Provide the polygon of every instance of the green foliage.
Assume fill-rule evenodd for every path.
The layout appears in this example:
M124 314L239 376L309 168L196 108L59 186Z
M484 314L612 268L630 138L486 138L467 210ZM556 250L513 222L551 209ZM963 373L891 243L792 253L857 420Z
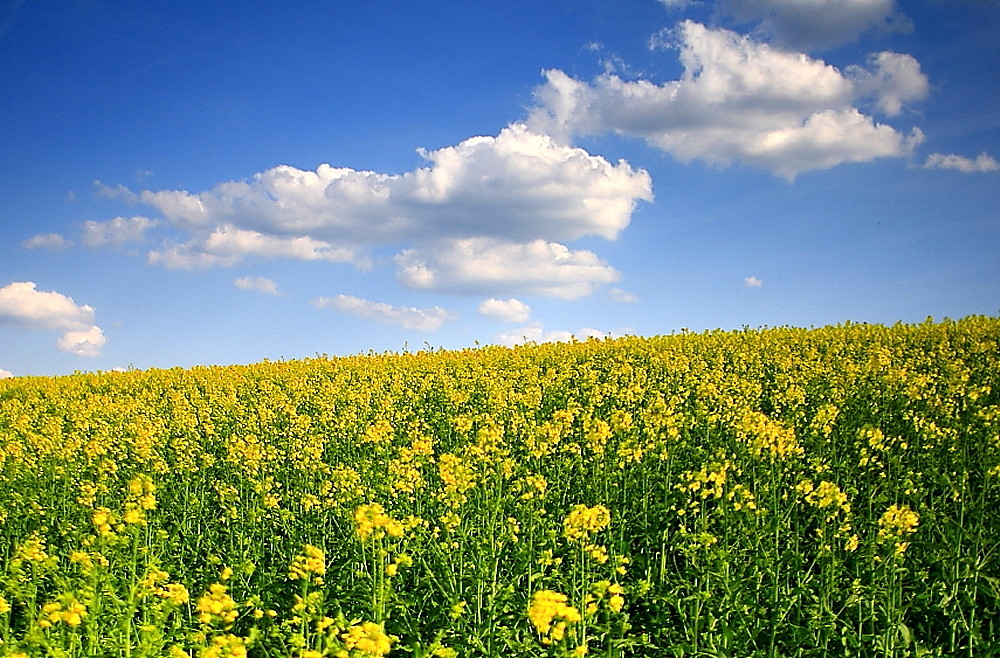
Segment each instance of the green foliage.
M305 658L391 656L986 656L1000 653L1000 380L1000 320L973 316L956 322L705 333L547 345L296 361L244 366L0 380L0 656L301 656Z

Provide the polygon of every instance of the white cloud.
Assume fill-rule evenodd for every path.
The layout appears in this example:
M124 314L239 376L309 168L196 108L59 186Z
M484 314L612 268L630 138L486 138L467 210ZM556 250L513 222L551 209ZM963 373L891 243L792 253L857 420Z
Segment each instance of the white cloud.
M888 116L896 116L900 114L904 103L923 99L927 97L930 87L928 79L922 72L918 61L910 55L885 51L871 55L869 59L870 70L856 65L848 67L847 72L854 82L857 90L860 94L873 96L876 100L877 107Z
M930 154L922 167L927 168L949 169L968 173L991 172L1000 170L1000 162L984 152L974 159L957 155L936 153Z
M550 330L546 331L541 323L533 323L523 327L498 334L497 339L500 344L511 346L527 343L568 342L575 340L585 340L589 338L604 339L607 335L603 332L590 328L582 328L575 333L563 330Z
M37 291L35 282L14 282L0 289L0 323L32 329L55 330L64 332L56 344L60 349L82 356L97 356L106 340L101 329L94 324L95 310L87 305L79 306L69 297L57 292Z
M148 255L148 263L160 264L170 269L184 269L233 266L247 256L258 256L266 258L288 258L302 260L323 260L333 262L349 262L354 259L354 251L348 248L334 247L328 243L305 236L285 237L269 235L256 231L236 228L230 225L222 225L207 235L179 245L170 245L163 249L151 251Z
M422 267L439 283L425 286L411 267L399 276L410 287L444 289L457 287L449 272L481 269L477 263L456 263L461 254L477 257L501 244L504 251L535 255L539 244L548 245L547 268L534 267L525 284L511 290L553 290L557 295L574 297L591 290L594 280L607 280L612 271L590 252L569 252L563 243L587 236L615 239L629 223L637 202L653 200L650 175L622 161L614 164L583 149L565 145L520 123L508 126L496 136L475 136L451 147L419 151L427 164L404 174L387 174L321 165L314 172L284 165L256 174L251 180L226 182L204 192L173 190L131 192L98 184L100 193L153 207L161 213L167 225L186 234L179 242L163 242L148 253L148 262L172 268L231 266L250 256L368 264L370 248L388 246L401 249L397 260L416 267L412 260L426 261ZM505 294L503 289L489 289L490 280L507 281L507 273L494 277L481 273L468 288L489 294ZM567 289L571 268L583 268L583 279L571 292ZM547 271L557 278L544 282Z
M526 304L515 298L504 300L494 298L490 298L480 303L478 307L478 313L484 316L501 322L522 323L527 322L530 317L530 307Z
M640 299L637 295L619 288L611 288L608 292L610 298L617 303L637 303Z
M157 208L171 224L195 234L217 232L223 227L284 239L303 237L351 249L360 245L389 244L425 239L487 237L524 241L536 239L571 240L590 235L613 239L627 226L637 200L651 200L650 175L621 161L616 166L581 149L560 145L547 136L529 131L523 124L513 124L494 137L474 137L453 146L431 151L419 150L429 165L399 176L320 165L314 172L283 165L257 174L248 182L227 182L201 194L178 190L130 194L129 198Z
M453 314L449 311L437 306L425 309L403 306L397 306L367 300L353 296L341 294L333 298L322 297L312 300L313 307L324 309L333 309L362 319L397 325L407 329L422 331L433 331L441 328L445 322L453 318Z
M799 53L782 50L727 30L712 29L691 21L683 21L673 33L684 69L680 79L660 85L647 80L627 81L610 73L598 77L591 83L577 80L558 70L545 71L546 83L535 90L540 106L531 113L528 125L566 140L575 135L614 133L637 137L685 162L697 159L720 166L740 162L764 168L791 180L804 171L827 168L843 163L909 155L924 136L915 128L908 136L861 113L854 104L872 96L884 111L899 112L903 103L923 96L926 82L915 59L887 52L872 58L872 71L853 66L849 76L820 60Z
M234 284L237 288L259 292L274 295L278 294L278 286L274 281L268 278L261 276L253 277L247 276L235 279Z
M127 242L143 242L146 232L158 224L156 220L141 216L125 217L120 216L106 221L86 221L83 226L83 244L93 247L108 246L119 246Z
M539 239L528 243L515 243L486 238L449 241L403 251L395 259L398 267L397 280L407 288L466 294L531 294L574 299L590 294L601 284L617 281L620 274L591 251L570 249L562 244Z
M758 22L758 32L785 46L806 50L823 49L853 41L862 34L871 30L908 30L911 26L907 18L897 9L895 0L724 0L723 7L739 21Z
M29 249L43 248L58 251L71 247L73 243L60 234L54 233L45 233L36 235L23 242L22 246Z
M14 376L11 372L4 369L0 368L0 379L12 378Z
M697 4L700 0L659 0L663 5L669 9L682 9L693 4Z
M85 329L65 331L57 342L59 349L81 356L99 356L101 349L106 342L106 338L100 328L95 325Z
M754 276L744 277L744 285L747 287L763 287L763 281L758 278Z

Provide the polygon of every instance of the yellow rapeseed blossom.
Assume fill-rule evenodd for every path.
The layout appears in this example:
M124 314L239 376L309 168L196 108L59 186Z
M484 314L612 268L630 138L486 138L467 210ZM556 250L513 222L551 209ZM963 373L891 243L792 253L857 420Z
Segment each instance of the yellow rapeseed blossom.
M308 580L312 579L318 584L322 584L322 578L325 574L325 556L322 550L307 543L304 547L303 554L295 555L289 568L289 578L292 580Z
M527 614L529 620L541 636L542 643L547 645L564 639L568 624L579 622L582 618L579 610L567 603L567 596L552 590L542 590L534 593L528 609Z
M834 483L829 481L824 480L816 487L808 492L805 497L807 502L821 509L833 507L846 514L850 514L851 508L848 502L846 494Z
M589 507L578 503L570 512L564 520L564 536L571 541L585 541L593 534L607 527L610 523L610 513L607 507L600 505Z
M878 537L880 541L889 541L894 542L896 555L902 554L909 547L909 542L901 541L907 536L916 532L920 516L906 505L900 506L894 504L883 514L879 521Z
M438 469L440 478L443 484L442 500L451 506L456 507L466 502L467 498L466 493L475 486L476 482L475 472L468 462L455 454L445 453L438 458Z
M798 443L793 428L787 427L760 412L752 411L744 414L742 418L736 424L737 433L756 456L765 456L775 459L783 459L789 457L802 455L804 451Z
M246 646L243 639L233 634L227 634L213 637L210 645L199 650L198 654L198 658L246 658L247 654Z
M60 602L54 602L48 603L42 606L38 625L43 628L47 628L61 622L72 627L76 627L81 625L86 614L86 607L81 603L73 598L64 603Z
M367 540L371 538L380 539L387 535L396 538L403 537L404 529L402 523L389 516L381 505L377 503L372 503L359 506L355 511L354 516L357 536L362 540Z
M17 563L26 561L28 562L41 563L46 561L50 558L45 549L45 542L36 531L16 549L14 559Z
M358 624L354 624L340 636L347 650L358 652L351 654L353 658L356 654L360 658L379 658L389 653L394 640L393 636L387 635L381 625L371 622L365 622Z
M209 585L208 593L200 598L196 607L199 622L206 625L221 623L228 626L234 622L238 615L235 602L227 592L226 586L219 583Z
M93 513L91 517L92 522L100 535L105 537L113 534L113 526L117 521L111 510L105 507L98 507Z

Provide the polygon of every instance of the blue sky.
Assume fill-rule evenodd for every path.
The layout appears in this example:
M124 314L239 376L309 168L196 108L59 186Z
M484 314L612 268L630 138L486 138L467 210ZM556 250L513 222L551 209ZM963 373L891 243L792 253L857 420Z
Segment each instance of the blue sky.
M65 374L78 370L187 366L482 344L765 326L908 322L1000 312L1000 7L996 0L527 0L519 2L244 3L3 0L0 17L0 376Z

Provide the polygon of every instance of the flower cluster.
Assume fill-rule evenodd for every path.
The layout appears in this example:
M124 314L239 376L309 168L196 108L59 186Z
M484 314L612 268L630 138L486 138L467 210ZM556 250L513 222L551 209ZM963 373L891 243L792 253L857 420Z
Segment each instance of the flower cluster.
M894 504L883 514L879 521L878 537L880 541L894 542L895 555L899 555L906 551L910 543L902 539L916 532L920 516L906 505L900 506Z
M73 598L65 602L51 602L42 606L41 613L41 617L38 622L38 625L43 628L47 628L61 622L68 626L75 627L80 626L87 613L86 607L81 603Z
M357 535L361 540L376 539L383 539L386 535L396 538L402 537L404 532L403 524L389 516L381 505L377 503L372 503L365 505L361 505L355 510L354 517Z
M379 658L389 653L393 642L395 638L387 634L382 626L373 622L365 622L351 625L341 636L345 648L336 654L337 658Z
M541 637L541 642L546 645L562 641L565 636L568 624L579 622L582 618L579 610L567 603L567 596L552 590L542 590L534 593L527 612L528 618Z
M289 579L294 580L312 581L318 585L322 585L324 576L326 571L325 562L325 556L322 550L310 544L306 544L303 549L303 553L295 556L294 557L289 568Z
M600 505L589 507L579 504L572 509L563 522L564 536L569 540L580 544L583 549L594 559L602 564L608 561L608 553L606 548L595 544L590 541L592 535L606 528L610 523L610 513L607 507Z
M247 649L243 639L235 635L227 633L227 634L214 636L209 645L198 651L198 658L246 658L247 654Z
M571 541L585 542L590 536L607 527L610 523L610 513L607 507L600 505L589 507L579 504L574 506L563 522L564 536Z
M215 583L209 586L208 593L199 599L196 608L199 622L208 625L219 623L225 626L231 625L239 615L235 602L227 592L226 586L219 583Z
M787 427L764 414L756 411L751 411L745 413L736 425L737 432L749 447L755 456L767 456L775 460L802 455L804 451L797 441L793 428Z
M151 567L144 578L140 581L140 585L143 589L143 593L148 593L176 606L186 604L190 597L187 589L183 584L170 582L168 573L156 567Z

